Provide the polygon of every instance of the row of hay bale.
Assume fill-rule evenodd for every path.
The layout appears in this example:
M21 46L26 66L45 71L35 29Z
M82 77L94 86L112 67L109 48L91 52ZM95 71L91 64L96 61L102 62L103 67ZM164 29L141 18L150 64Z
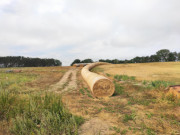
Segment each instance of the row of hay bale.
M75 63L74 65L73 63L73 67L83 67L91 63Z
M105 97L112 96L115 90L115 87L112 81L109 79L101 75L95 74L97 73L90 72L90 70L96 66L101 65L107 64L109 63L100 62L96 62L98 63L94 63L86 65L81 71L81 74L82 76L89 86L92 92L95 97Z

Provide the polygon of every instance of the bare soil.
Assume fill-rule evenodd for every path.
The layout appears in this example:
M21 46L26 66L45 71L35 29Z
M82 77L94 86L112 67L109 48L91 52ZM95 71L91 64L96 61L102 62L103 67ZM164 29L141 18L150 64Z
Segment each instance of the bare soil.
M53 91L57 93L62 93L73 90L77 89L77 74L76 76L78 69L74 69L76 68L72 69L71 69L66 72L60 80L60 81L50 87L49 91Z

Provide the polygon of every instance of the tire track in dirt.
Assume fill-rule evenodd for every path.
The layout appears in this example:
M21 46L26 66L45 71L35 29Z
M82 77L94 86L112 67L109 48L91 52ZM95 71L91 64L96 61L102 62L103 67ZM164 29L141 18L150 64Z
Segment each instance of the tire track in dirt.
M70 69L70 70L66 72L59 82L55 84L50 87L49 91L52 91L58 93L62 93L66 92L71 91L77 88L77 73L78 69Z
M111 124L105 121L100 119L97 117L92 117L82 125L80 127L78 131L78 134L81 135L97 135L101 134L106 135L112 134L110 130L109 129L111 126ZM62 94L67 92L72 96L71 94L72 91L77 89L78 88L77 81L77 74L79 70L79 69L74 68L69 70L68 70L60 80L60 81L50 87L49 91ZM70 98L72 99L72 97ZM78 79L79 81L79 78ZM67 104L68 106L68 103Z

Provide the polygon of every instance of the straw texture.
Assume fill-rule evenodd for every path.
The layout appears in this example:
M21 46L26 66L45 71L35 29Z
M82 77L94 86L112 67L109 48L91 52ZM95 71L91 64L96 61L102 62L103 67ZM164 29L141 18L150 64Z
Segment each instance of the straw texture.
M81 71L81 74L82 76L89 86L92 92L95 97L105 97L112 96L115 90L115 88L113 82L109 79L101 75L99 75L95 73L88 71L90 70L96 66L101 65L108 64L110 63L100 62L96 62L98 63L94 63L86 65Z

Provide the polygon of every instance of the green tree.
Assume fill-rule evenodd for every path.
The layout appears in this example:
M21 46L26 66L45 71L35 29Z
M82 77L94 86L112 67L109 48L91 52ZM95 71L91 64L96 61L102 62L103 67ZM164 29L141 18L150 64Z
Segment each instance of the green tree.
M179 62L180 60L180 51L177 55L178 59Z
M152 62L159 62L160 61L160 57L157 55L152 55L149 57L149 61Z
M155 53L160 57L160 60L164 62L168 61L168 57L170 52L168 49L161 49L163 50L159 50L159 51Z
M81 63L81 60L77 59L75 59L71 64L71 66L76 63Z
M82 63L93 63L93 60L91 59L86 59L81 62Z
M168 56L168 61L176 61L177 59L177 53L175 52L170 52Z

